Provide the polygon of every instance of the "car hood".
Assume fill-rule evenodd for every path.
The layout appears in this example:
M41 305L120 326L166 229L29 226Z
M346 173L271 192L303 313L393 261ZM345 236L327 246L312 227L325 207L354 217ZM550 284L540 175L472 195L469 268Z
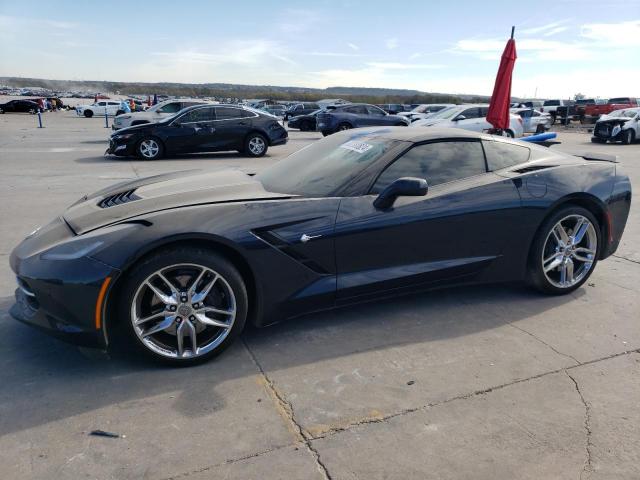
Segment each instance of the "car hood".
M220 170L216 171L190 170L142 178L127 182L120 183L83 197L64 212L63 218L76 234L82 234L95 229L145 214L158 211L202 204L256 201L269 199L290 198L291 196L266 191L259 181L239 170Z
M411 124L412 126L421 127L427 127L436 125L444 123L448 120L444 119L424 119L422 120L418 120L416 121Z
M633 119L630 117L614 116L604 115L600 117L596 123L604 122L609 121L616 121L625 122Z

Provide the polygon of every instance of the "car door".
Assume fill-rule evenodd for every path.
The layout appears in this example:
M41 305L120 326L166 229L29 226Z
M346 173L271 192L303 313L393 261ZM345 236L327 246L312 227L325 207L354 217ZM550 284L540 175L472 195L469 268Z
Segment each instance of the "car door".
M472 276L493 267L500 259L503 246L509 237L509 226L518 221L520 198L512 181L487 171L482 145L478 140L462 139L427 143L414 146L383 170L367 195L345 198L341 201L335 228L338 281L337 299L344 302L390 290L403 289ZM391 208L384 210L376 209L373 204L378 193L395 180L402 177L424 177L430 185L428 195L421 197L399 197Z
M153 113L154 119L156 122L161 120L180 111L183 107L181 102L171 102L161 107Z
M387 125L391 124L390 120L388 119L389 115L387 115L385 111L378 107L370 105L366 106L368 115L365 121L365 125L374 126Z
M216 127L214 122L215 118L215 112L213 107L200 107L186 112L175 120L168 126L163 129L166 135L165 143L167 150L173 153L185 153L211 150L209 146L215 142Z
M94 113L94 115L104 115L106 110L106 102L104 101L99 101L101 102L94 103L92 107L92 109Z
M229 106L215 106L215 134L213 137L213 143L208 146L214 150L235 150L244 148L244 139L251 129L252 121L257 115L240 108Z

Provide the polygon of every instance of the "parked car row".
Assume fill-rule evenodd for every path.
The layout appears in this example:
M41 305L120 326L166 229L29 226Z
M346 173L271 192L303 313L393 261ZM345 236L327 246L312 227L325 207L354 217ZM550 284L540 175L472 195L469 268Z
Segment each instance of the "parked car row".
M470 104L468 105L460 105L446 108L432 115L428 118L422 120L418 120L412 123L410 127L431 127L436 126L440 128L457 128L479 132L485 132L493 128L491 124L486 120L489 104ZM523 120L521 116L512 113L510 116L510 125L508 129L504 131L505 135L512 138L522 137L524 132L523 125Z

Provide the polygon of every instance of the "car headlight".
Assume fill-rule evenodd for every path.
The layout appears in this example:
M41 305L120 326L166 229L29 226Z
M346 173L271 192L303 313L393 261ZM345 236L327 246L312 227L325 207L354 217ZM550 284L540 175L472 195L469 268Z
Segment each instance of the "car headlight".
M104 242L93 238L67 242L51 249L43 253L40 257L44 260L61 260L61 261L77 259L87 255L93 252L101 246Z
M134 134L132 133L129 133L125 134L113 135L111 138L114 140L126 140L134 136Z

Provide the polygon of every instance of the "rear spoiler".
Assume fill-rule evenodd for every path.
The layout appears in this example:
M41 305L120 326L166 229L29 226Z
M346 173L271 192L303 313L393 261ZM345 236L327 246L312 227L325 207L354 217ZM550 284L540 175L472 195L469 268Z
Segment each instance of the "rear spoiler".
M604 161L614 163L618 163L618 157L615 155L606 154L593 152L587 152L579 156L587 160Z

